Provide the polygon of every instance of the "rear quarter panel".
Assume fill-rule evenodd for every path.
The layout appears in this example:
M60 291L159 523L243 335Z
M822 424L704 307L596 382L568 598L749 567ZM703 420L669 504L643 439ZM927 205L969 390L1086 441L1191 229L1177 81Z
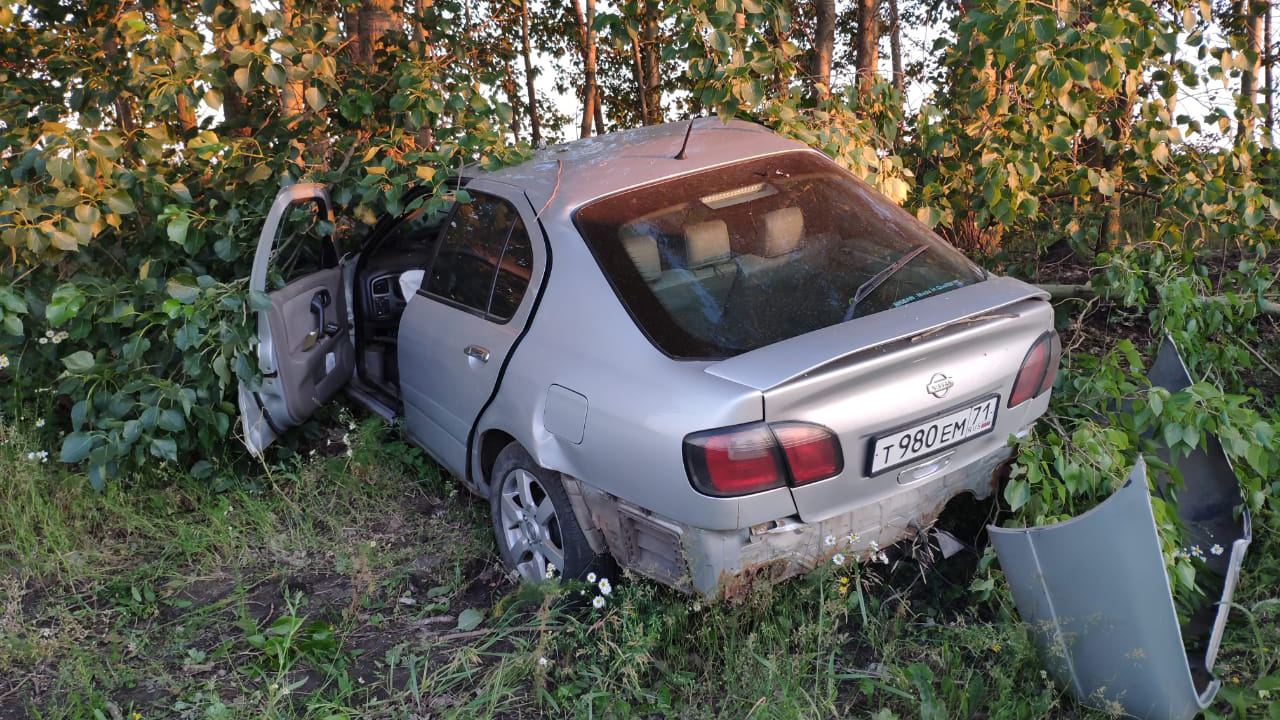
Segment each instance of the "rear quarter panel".
M551 240L552 259L545 292L526 336L515 351L494 401L481 417L479 435L496 428L514 436L542 466L566 473L596 488L675 521L709 529L729 530L796 514L789 489L782 488L738 498L715 498L696 493L688 480L683 461L682 438L694 431L761 420L764 413L760 391L706 373L707 361L675 361L658 352L631 320L566 215L542 219ZM543 421L548 391L555 384L586 397L587 411L580 443L548 431Z

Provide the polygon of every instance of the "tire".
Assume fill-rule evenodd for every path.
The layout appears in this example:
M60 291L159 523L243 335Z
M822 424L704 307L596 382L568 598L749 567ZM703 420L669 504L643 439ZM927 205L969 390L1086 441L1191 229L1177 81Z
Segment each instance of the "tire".
M513 442L505 447L497 457L490 484L490 506L493 532L503 563L523 581L535 584L547 579L548 563L553 564L561 577L580 579L596 567L598 560L580 527L558 473L539 466L519 444Z

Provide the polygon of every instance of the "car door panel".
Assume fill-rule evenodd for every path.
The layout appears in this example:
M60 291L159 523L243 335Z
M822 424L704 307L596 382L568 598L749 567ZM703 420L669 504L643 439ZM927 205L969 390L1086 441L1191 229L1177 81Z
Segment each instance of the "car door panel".
M285 429L302 423L349 381L354 367L354 350L351 344L345 283L334 246L323 247L321 257L331 258L323 268L286 282L283 287L266 293L268 270L285 216L298 204L315 204L319 219L332 225L329 199L323 185L299 184L283 188L276 196L259 237L249 283L250 294L265 293L269 305L256 313L258 343L256 347L261 383L257 388L242 379L239 386L239 402L245 443L253 454L259 454ZM332 238L315 241L332 244Z
M284 386L282 390L290 419L298 424L312 415L318 407L333 397L349 381L354 363L354 351L345 332L346 304L340 269L335 267L306 276L268 295L272 303L268 315L277 352L277 370ZM331 335L324 325L338 325L338 330Z
M409 433L455 475L466 477L467 442L477 417L486 404L500 378L507 356L527 321L545 264L543 244L540 237L517 261L504 261L508 251L505 242L496 270L507 274L506 288L513 277L526 284L522 296L514 302L509 289L493 306L510 318L497 317L431 293L431 279L439 254L424 286L409 302L402 316L398 349L401 372L401 390ZM491 181L473 181L467 188L474 196L498 198L519 216L512 228L521 228L527 242L536 225L535 215L520 191ZM449 284L448 291L456 291L456 297L466 297L475 287L462 277L457 284ZM441 253L449 252L449 224L440 242ZM466 257L463 263L472 263L475 257ZM490 292L490 303L499 291Z

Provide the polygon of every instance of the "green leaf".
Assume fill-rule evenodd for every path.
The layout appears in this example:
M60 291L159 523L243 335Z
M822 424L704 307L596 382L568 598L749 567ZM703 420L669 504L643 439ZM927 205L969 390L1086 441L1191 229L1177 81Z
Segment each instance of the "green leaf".
M319 88L312 86L306 89L304 96L307 103L313 110L317 112L324 108L327 102L326 98Z
M10 335L19 336L23 335L24 326L21 318L13 314L6 314L3 318L2 326L5 332Z
M267 82L276 87L281 87L285 84L286 76L284 69L280 65L272 64L265 69L263 75Z
M79 350L61 359L67 370L73 372L84 372L94 367L96 363L94 356L86 350Z
M473 608L469 608L459 613L457 624L457 629L461 631L469 631L478 627L482 622L484 615L483 611Z
M169 460L176 460L177 447L175 439L167 438L153 438L150 445L149 451L154 456Z
M52 245L61 250L68 252L75 252L78 248L78 244L76 238L64 231L55 229L50 232L50 240Z
M116 189L108 192L104 195L104 199L109 209L116 214L125 215L135 213L135 207L130 196L126 191L120 189Z
M729 38L725 33L719 30L713 30L710 37L710 43L712 47L721 52L728 52L730 48Z
M185 244L185 242L190 222L190 217L184 214L176 217L168 223L166 230L167 236L170 242L179 245Z
M1016 511L1028 502L1030 498L1030 488L1027 482L1023 480L1010 480L1006 485L1004 492L1005 501L1009 504L1011 510Z
M6 289L0 288L0 306L12 313L25 314L28 312L28 307L23 297L15 292Z
M166 284L166 292L172 298L183 304L188 304L194 301L199 295L199 289L196 281L194 277L188 274L179 274L169 279Z
M95 443L94 437L85 432L72 432L65 437L60 452L60 461L66 463L77 463L86 458L92 450Z

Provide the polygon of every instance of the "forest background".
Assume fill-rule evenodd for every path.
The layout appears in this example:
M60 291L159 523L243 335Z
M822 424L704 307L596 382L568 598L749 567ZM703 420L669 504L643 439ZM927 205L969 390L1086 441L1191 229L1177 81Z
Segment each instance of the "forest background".
M826 597L823 576L776 591L775 612L703 611L642 583L608 610L612 636L547 599L531 617L493 570L474 506L448 518L453 549L416 606L399 602L429 546L422 525L454 491L434 467L381 425L337 411L296 433L262 464L239 446L234 391L240 379L254 382L251 315L264 301L246 292L249 263L268 205L284 183L326 182L337 207L337 238L351 250L380 211L398 212L414 184L446 194L449 174L465 164L505 165L550 142L710 114L751 119L827 153L989 268L1053 287L1067 352L1051 412L1023 446L995 509L1002 523L1049 522L1113 488L1149 431L1186 450L1217 434L1239 469L1243 500L1274 539L1280 490L1276 250L1280 165L1273 149L1275 43L1270 2L1003 0L636 0L597 6L593 0L249 0L48 2L0 6L0 462L5 462L0 525L3 614L0 659L17 668L0 686L0 708L45 716L117 716L124 706L165 712L336 714L413 706L416 713L591 712L673 711L758 717L878 712L953 718L1000 700L1011 718L1087 714L1040 681L991 554L978 551L951 593L920 592L925 567L845 579ZM1229 684L1218 714L1280 716L1276 622L1280 553L1264 539L1243 582L1247 620L1224 652ZM374 694L353 669L376 655L380 676L428 650L360 649L376 615L416 608L412 623L439 613L492 618L491 634L454 638L434 695L390 680ZM1173 395L1149 390L1141 374L1154 342L1170 333L1198 384ZM751 685L728 700L690 688L729 669ZM1133 427L1100 424L1090 411L1124 399L1136 409ZM391 551L356 550L353 528L374 518ZM1193 593L1196 568L1167 549L1171 580ZM301 598L335 577L349 608ZM193 605L209 613L177 642L154 633L181 625ZM268 586L274 599L261 617L244 613L245 598ZM1002 670L999 647L1020 647L1028 668ZM781 665L758 651L766 637L792 649ZM936 28L929 46L904 47L908 28ZM915 602L950 635L923 637ZM195 577L218 578L219 594L192 594ZM827 625L828 636L795 631L796 618ZM217 634L214 619L236 612L237 632ZM578 659L547 671L548 647ZM374 509L390 495L408 501L396 512ZM228 519L232 507L255 508L241 525ZM756 704L755 684L784 701ZM131 663L152 648L157 666Z

